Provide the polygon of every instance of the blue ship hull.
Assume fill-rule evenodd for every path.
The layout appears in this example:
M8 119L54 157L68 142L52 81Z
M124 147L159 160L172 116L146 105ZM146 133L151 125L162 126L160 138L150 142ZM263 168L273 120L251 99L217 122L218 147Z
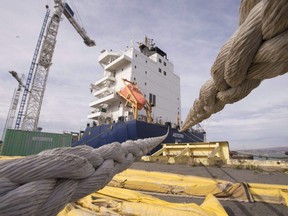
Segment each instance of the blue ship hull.
M135 120L129 121L121 121L116 123L100 125L100 126L87 127L82 136L81 139L73 143L72 142L72 146L84 145L88 145L94 148L97 148L103 145L114 142L119 142L121 143L127 140L131 140L144 139L144 138L161 136L166 134L168 130L168 126L149 123ZM205 132L180 132L175 128L170 128L169 133L167 137L162 143L170 143L201 142L205 139ZM149 153L153 153L161 148L160 144Z

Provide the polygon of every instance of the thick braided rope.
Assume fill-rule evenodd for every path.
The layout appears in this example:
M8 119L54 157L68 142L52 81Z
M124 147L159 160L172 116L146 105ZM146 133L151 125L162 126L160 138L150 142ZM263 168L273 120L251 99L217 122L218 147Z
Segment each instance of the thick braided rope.
M285 74L288 70L288 0L242 0L240 7L239 27L229 40L224 44L211 69L211 73L212 79L208 80L200 89L199 97L195 101L189 112L183 125L180 131L185 131L190 127L208 118L213 114L223 109L225 105L234 103L244 98L255 88L259 86L262 80L271 78Z
M167 135L160 137L141 139L134 141L127 141L121 144L117 142L108 144L96 149L85 145L72 148L58 148L44 151L39 154L17 159L0 161L0 215L10 216L14 215L45 216L51 216L55 215L64 208L67 203L75 201L102 188L112 179L114 175L126 169L136 160L145 155L165 139Z

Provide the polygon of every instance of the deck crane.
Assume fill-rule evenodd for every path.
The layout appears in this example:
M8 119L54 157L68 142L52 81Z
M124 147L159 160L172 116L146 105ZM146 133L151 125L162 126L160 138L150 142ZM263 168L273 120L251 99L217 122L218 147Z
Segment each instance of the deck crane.
M22 130L26 130L35 131L37 130L42 103L47 81L49 71L51 64L54 51L56 43L56 39L62 14L64 14L69 21L80 35L83 39L85 44L90 47L95 46L95 42L91 39L89 37L83 27L78 24L74 17L74 12L67 3L65 3L61 0L54 0L54 11L50 21L46 29L46 34L43 41L36 68L33 78L29 96L23 120L21 127ZM21 119L18 122L18 127L19 127ZM20 129L15 126L15 129Z

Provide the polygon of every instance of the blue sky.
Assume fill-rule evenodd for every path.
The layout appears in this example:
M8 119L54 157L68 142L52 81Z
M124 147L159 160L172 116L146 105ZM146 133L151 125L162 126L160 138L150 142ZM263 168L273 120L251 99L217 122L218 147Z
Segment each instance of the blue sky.
M200 87L210 78L210 69L220 49L238 27L238 15L240 0L175 0L171 1L157 0L127 0L119 1L113 0L81 1L73 0L76 6L85 29L96 42L97 46L93 48L86 47L78 34L64 16L60 25L55 52L53 58L42 108L39 125L48 132L77 131L85 128L89 111L88 103L92 100L89 89L90 84L102 77L102 70L97 61L101 50L105 49L124 50L131 41L143 41L145 35L154 39L155 44L168 54L168 58L174 63L175 72L180 75L181 81L182 121L186 118L187 113L194 101L198 96ZM207 141L217 141L228 140L231 149L243 149L288 146L288 113L287 74L273 79L263 81L261 85L243 100L231 105L227 105L221 112L213 115L202 123L207 132ZM1 30L0 39L1 46L0 71L0 135L5 123L14 90L17 86L16 82L7 71L14 70L27 76L40 30L46 10L45 5L53 6L53 1L43 0L1 0L0 5ZM68 2L73 8L73 2Z

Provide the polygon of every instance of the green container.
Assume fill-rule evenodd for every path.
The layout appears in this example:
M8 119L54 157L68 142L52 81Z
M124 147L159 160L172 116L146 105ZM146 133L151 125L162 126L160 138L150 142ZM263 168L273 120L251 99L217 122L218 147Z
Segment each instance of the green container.
M25 156L29 155L36 154L44 150L49 149L60 147L70 147L72 142L72 134L61 134L41 132L16 130L12 129L7 129L3 143L1 155L10 156Z

